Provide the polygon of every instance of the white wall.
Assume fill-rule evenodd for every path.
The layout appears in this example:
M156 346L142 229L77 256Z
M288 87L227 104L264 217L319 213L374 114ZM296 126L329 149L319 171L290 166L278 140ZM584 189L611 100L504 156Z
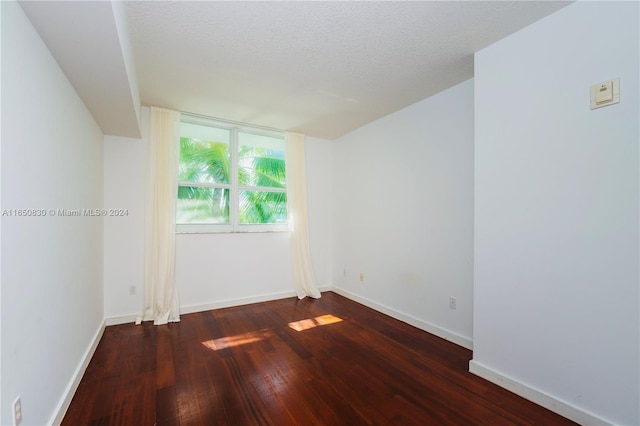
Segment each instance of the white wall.
M305 143L309 225L310 242L312 259L312 265L318 286L325 288L332 286L333 282L332 276L333 224L333 176L332 172L333 152L333 142L317 138L307 137Z
M176 240L176 277L182 313L295 295L291 273L288 235L284 233L255 233L249 234L178 234ZM143 108L142 119L143 139L105 137L105 207L129 209L129 216L125 218L106 218L105 226L105 314L109 322L130 321L142 308L144 258L144 195L148 118L148 108ZM306 146L310 220L310 236L314 270L319 285L325 287L331 285L331 177L327 172L331 158L332 142L308 137ZM137 296L129 295L129 286L137 286Z
M103 323L102 248L103 220L95 217L2 217L2 370L0 376L2 392L2 424L12 424L12 401L21 394L24 425L48 424L56 415L96 337L100 335ZM2 1L2 209L67 209L98 208L102 207L102 133L17 3Z
M475 372L496 380L583 423L611 422L625 425L640 424L639 401L639 212L639 48L638 3L577 2L475 54L476 149L475 156L475 244L474 357L471 367ZM621 81L621 104L590 111L589 86L618 76Z
M334 242L333 279L338 291L371 306L468 347L472 342L473 184L473 81L469 80L443 92L369 124L336 140L334 148ZM449 297L457 298L457 310L449 309ZM364 273L364 282L359 281L359 273Z
M131 321L130 315L141 314L143 302L144 278L144 235L145 231L144 218L145 201L144 194L146 175L146 162L148 122L149 108L141 108L142 139L136 139L112 136L104 136L104 208L123 209L127 210L127 215L122 217L106 217L104 221L104 308L106 318L129 316L124 320ZM130 294L130 286L135 286L135 295Z
M1 292L2 284L1 285L2 278L2 273L1 269L2 261L2 255L1 242L0 245L0 320L2 317L2 290ZM1 378L2 366L2 328L0 325L0 376ZM0 381L0 424L2 421L2 410L3 406L2 399L2 392L1 379ZM2 209L1 184L2 179L0 171L0 210ZM0 82L2 77L2 56L0 53ZM0 170L1 172L1 134L0 136ZM0 27L2 20L2 7L0 7ZM2 95L2 84L0 83L0 100ZM2 117L0 113L0 130L2 127ZM0 219L0 242L1 240L1 230L2 222ZM2 33L0 30L0 45L2 41Z

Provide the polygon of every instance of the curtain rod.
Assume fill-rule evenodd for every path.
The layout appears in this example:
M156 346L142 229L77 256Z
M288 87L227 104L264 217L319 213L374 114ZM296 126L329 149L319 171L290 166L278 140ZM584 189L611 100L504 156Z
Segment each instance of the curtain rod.
M213 120L229 124L240 126L250 127L263 130L279 132L285 133L289 131L267 126L258 125L247 123L215 117L184 111L178 111L182 114L190 116L196 118L201 118L206 119Z

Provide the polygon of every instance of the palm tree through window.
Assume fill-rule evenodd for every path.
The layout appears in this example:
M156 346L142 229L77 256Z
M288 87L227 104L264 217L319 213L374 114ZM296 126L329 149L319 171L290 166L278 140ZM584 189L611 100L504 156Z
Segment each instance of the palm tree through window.
M285 225L287 220L286 195L286 166L283 135L243 127L218 125L187 119L181 123L179 179L176 224L181 225L212 225L208 228L226 231L236 231L258 225L280 225Z

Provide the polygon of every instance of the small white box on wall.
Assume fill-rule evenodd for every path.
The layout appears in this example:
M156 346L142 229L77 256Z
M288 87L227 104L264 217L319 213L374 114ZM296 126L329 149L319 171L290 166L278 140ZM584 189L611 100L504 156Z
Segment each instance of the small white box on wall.
M620 78L615 78L617 79L608 80L591 86L591 109L595 109L614 104L620 103Z

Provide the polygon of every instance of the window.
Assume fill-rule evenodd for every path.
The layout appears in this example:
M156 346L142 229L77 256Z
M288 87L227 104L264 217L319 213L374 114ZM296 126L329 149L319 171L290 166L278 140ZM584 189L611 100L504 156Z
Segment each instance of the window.
M238 126L183 115L181 123L179 181L176 222L178 232L238 232L286 230L287 212L284 138L282 133L261 130L245 126Z

